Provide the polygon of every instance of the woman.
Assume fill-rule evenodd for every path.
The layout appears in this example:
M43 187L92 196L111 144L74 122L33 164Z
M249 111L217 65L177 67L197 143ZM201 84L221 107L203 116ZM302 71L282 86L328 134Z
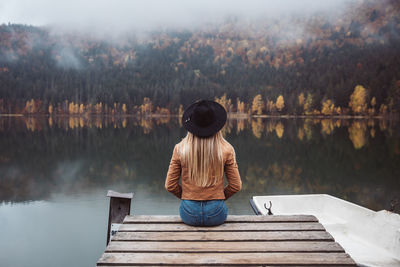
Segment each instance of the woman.
M225 109L219 104L213 101L203 100L194 103L185 110L182 119L182 124L188 131L187 136L179 143L174 148L172 157L166 179L165 188L179 198L182 199L179 210L182 221L187 224L195 226L212 226L224 223L228 212L225 201L235 193L241 190L242 183L240 177L236 161L234 148L224 139L220 131L226 122L227 116ZM224 172L227 178L228 185L224 188ZM181 176L181 184L178 183Z

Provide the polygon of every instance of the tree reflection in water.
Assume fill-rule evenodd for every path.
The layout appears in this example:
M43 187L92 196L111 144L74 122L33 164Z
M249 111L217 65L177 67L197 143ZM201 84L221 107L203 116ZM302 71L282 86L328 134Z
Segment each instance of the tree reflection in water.
M18 202L48 199L52 193L77 193L85 191L113 188L118 185L124 188L146 188L148 193L165 197L169 197L164 188L164 180L173 147L185 134L177 117L140 118L130 117L63 117L36 117L0 118L0 202ZM388 208L390 201L400 196L400 168L400 128L395 122L380 120L302 119L282 119L243 118L230 119L223 130L225 136L235 147L243 183L243 191L231 202L247 202L252 195L317 193L329 193L374 209Z

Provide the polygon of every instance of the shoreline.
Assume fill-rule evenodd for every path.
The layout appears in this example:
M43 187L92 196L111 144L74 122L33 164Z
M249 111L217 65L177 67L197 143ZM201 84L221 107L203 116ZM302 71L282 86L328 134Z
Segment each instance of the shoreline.
M363 115L296 115L290 114L276 115L266 114L256 115L252 115L245 113L228 113L227 115L228 119L254 119L259 118L263 119L267 118L278 119L377 119L396 120L400 119L398 115L386 115L388 116L380 115L369 116ZM64 117L71 118L69 117L84 118L108 117L121 118L133 118L131 117L140 118L168 118L175 117L179 118L183 115L176 114L147 114L143 115L133 114L51 114L43 114L37 113L35 114L0 114L0 118L3 117L23 117L27 118L32 117L51 117L55 118L60 117Z

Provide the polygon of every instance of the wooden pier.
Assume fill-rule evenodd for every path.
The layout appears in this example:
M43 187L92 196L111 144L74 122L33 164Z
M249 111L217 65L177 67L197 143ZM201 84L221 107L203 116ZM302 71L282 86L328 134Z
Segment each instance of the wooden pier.
M286 216L282 215L264 216L247 215L243 216L229 215L225 224L214 227L194 227L183 224L178 216L146 216L140 215L132 216L128 215L98 261L96 266L273 266L278 265L307 266L356 266L355 262L351 258L318 221L313 215L298 215Z

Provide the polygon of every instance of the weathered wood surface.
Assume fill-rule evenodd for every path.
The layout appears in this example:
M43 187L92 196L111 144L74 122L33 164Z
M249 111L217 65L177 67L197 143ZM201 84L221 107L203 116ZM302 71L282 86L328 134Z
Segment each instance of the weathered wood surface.
M115 191L109 190L108 189L107 196L107 197L111 197L122 198L132 199L133 197L133 193L120 193Z
M355 266L355 262L350 257L323 227L314 216L302 215L293 215L291 216L229 216L225 224L214 227L194 227L183 224L178 216L126 216L118 233L113 237L106 250L97 263L97 266L214 266L263 266L290 265L294 266L305 265L332 266Z
M348 265L354 265L354 263L348 255L344 253L150 253L126 253L105 253L98 262L99 267L103 264L119 264L122 262L126 264L137 265L151 264L156 265L161 265L166 264L178 266L181 265L194 265L199 264L203 265L207 264L214 265L227 265L231 266L238 265L246 266L266 264L271 265L320 265L322 264L343 266Z
M286 241L280 242L273 242L269 241L261 242L240 242L236 241L232 242L225 242L222 247L220 242L211 241L207 242L172 242L174 241L166 242L128 242L114 241L107 247L106 252L119 252L123 253L128 252L167 252L171 253L178 252L207 252L211 253L216 252L246 252L250 253L255 252L344 252L343 248L338 244L334 242L312 242L304 241L290 242Z
M121 224L125 218L126 216L130 214L131 204L131 198L133 197L133 193L121 193L109 190L107 194L108 197L110 197L109 213L108 226L106 244L108 245L110 238L111 224L115 223L116 224Z
M314 222L310 223L309 222L299 223L277 223L264 223L263 224L257 223L225 223L217 227L195 227L187 225L181 223L161 224L144 224L124 224L120 226L119 231L122 232L134 231L145 232L160 232L164 231L171 232L218 232L227 231L231 232L244 231L248 232L251 231L323 231L324 227L319 223Z
M277 222L318 222L318 220L315 216L311 215L285 215L263 216L259 216L237 215L228 215L228 216L225 222L226 223L234 222L239 223L254 223ZM160 215L151 216L145 215L129 215L125 217L124 222L125 224L130 223L180 223L182 222L179 216L175 215L170 216Z
M227 241L229 242L234 241L309 241L334 241L332 236L327 231L306 231L302 232L300 231L292 232L288 231L282 232L264 232L260 231L260 232L186 232L118 232L113 236L113 241L157 241L161 242L168 241Z

